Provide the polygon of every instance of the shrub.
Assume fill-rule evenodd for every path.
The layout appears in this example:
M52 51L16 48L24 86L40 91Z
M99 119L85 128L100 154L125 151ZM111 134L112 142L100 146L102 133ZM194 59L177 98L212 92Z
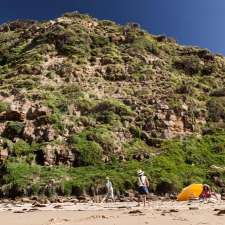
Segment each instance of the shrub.
M104 112L99 112L97 116L97 120L103 123L110 124L112 125L119 121L120 121L120 116L111 111L102 111Z
M14 121L9 121L6 126L7 133L10 133L11 135L15 134L13 135L20 135L22 132L24 128L24 124L22 122Z
M104 65L111 64L115 64L122 63L123 61L121 55L121 53L119 49L115 44L112 43L109 45L104 46L101 50L102 55L101 62Z
M70 140L70 141L75 149L76 152L78 152L78 158L82 158L75 163L82 164L86 164L91 165L102 162L103 154L109 156L107 157L111 157L113 154L114 150L118 148L118 144L116 141L116 136L107 127L103 126L99 126L99 127L87 129L83 131L77 135L73 135ZM92 154L96 154L94 158ZM92 161L91 157L93 157Z
M30 90L32 89L37 85L37 81L35 81L30 79L27 79L23 80L17 80L16 85L15 83L14 87L19 88L27 88L25 89Z
M49 122L53 124L53 127L59 131L63 131L64 129L64 124L62 122L62 118L61 114L57 113L54 113L52 114L48 117L49 121Z
M215 90L210 93L210 96L217 97L225 97L225 89L223 88Z
M178 60L177 59L174 63L174 67L177 69L182 70L189 75L192 75L200 73L202 69L202 64L200 58L197 56L185 56L187 57L183 57Z
M81 97L79 98L74 100L74 103L77 109L83 113L85 115L89 114L92 111L95 106L95 104L96 104L94 100L87 98L83 97Z
M64 17L73 18L85 19L89 19L91 17L87 14L82 14L76 11L72 12L68 12L63 15Z
M95 112L103 112L105 111L112 112L119 115L120 116L130 116L134 115L134 114L129 106L125 105L125 104L118 100L113 99L109 99L104 101L103 101L97 104L97 105L94 109Z
M58 112L62 106L66 104L66 99L60 92L54 91L50 91L52 92L48 92L44 93L44 99L43 104L51 108L54 112ZM63 106L63 110L64 112L64 108Z
M67 97L69 98L73 98L84 97L84 94L81 90L80 86L76 84L68 84L70 85L63 86L62 89L62 94L63 94Z
M104 79L111 81L120 81L125 80L129 78L129 76L125 71L125 67L123 65L119 64L114 64L116 65L112 64L114 65L109 65L107 66L105 74L103 75Z
M129 142L124 144L125 153L127 158L130 160L135 159L133 158L136 157L143 156L143 158L142 159L149 158L149 155L154 152L153 148L149 147L145 142L137 138ZM134 158L137 159L139 158ZM141 157L140 159L141 161Z
M134 138L140 138L141 136L142 131L139 127L133 126L131 126L130 129L130 131Z
M86 130L87 139L90 140L94 141L100 145L104 151L105 154L111 155L116 148L118 147L118 143L116 143L116 137L113 133L113 132L109 130L109 128L102 126Z
M140 38L135 40L133 44L132 42L131 48L132 48L137 51L145 52L154 54L155 55L159 55L159 50L157 46L157 43L153 40L152 40L148 37L142 37Z
M93 48L104 47L104 46L109 44L110 42L109 43L109 39L110 38L99 35L95 35L91 37L92 41L91 47Z
M78 135L73 135L70 140L70 142L72 145L74 149L75 157L75 166L83 166L96 165L100 163L101 163L102 157L102 153L103 151L100 145L94 141L92 141L88 140L86 136L82 134Z
M209 120L214 122L218 122L222 119L223 121L225 118L225 98L223 97L220 97L216 98L212 98L212 99L208 101L207 105L208 111Z
M27 155L32 152L32 149L30 145L23 140L22 139L18 140L13 146L13 149L16 156L20 156Z
M2 102L1 100L0 105L0 113L4 112L8 110L10 106L10 104L6 102Z

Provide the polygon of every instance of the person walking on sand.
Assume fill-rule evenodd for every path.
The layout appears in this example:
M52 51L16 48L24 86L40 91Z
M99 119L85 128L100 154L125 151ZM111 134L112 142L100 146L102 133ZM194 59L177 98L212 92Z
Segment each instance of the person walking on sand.
M111 200L115 201L114 196L114 192L113 188L112 183L109 178L110 177L106 177L106 183L105 187L106 185L106 190L107 192L105 196L101 202L103 203L104 202L108 200L109 199L113 199Z
M147 178L144 174L144 171L140 170L137 171L138 177L138 181L137 179L138 187L139 196L138 199L138 206L140 206L141 199L141 197L144 205L145 206L146 204L146 200L147 196L149 193L148 186L149 188L149 182Z

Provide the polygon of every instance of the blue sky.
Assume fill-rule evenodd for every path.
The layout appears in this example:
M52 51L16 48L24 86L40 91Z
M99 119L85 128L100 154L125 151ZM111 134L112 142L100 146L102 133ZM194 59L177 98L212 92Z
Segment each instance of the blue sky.
M189 45L196 45L205 48L207 48L215 52L225 54L225 0L35 0L1 0L0 11L0 23L2 23L19 18L45 20L57 17L61 15L65 12L74 11L78 11L89 14L100 19L110 19L122 24L129 22L136 22L140 23L142 27L154 34L163 34L174 37L178 40L179 43Z

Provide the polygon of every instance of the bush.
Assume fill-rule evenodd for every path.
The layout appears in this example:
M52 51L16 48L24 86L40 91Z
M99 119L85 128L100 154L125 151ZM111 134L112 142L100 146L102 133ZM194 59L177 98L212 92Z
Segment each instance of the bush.
M113 64L118 64L123 62L121 55L121 53L119 49L115 44L112 43L109 45L104 46L101 50L101 55L102 53L101 58L102 56L101 61L102 65Z
M225 97L225 89L223 88L215 90L210 93L210 96L217 97Z
M92 165L98 163L103 162L103 155L109 157L109 159L111 158L114 152L114 150L118 148L118 144L116 138L117 138L109 129L109 128L103 126L99 126L99 127L87 129L83 131L77 135L73 135L70 140L70 141L78 154L81 159L76 162L78 164ZM95 156L91 155L95 153Z
M74 12L68 12L63 15L64 17L73 18L71 19L75 18L84 19L88 19L91 17L87 14L82 14L76 11Z
M49 121L52 125L53 123L53 126L56 130L61 131L65 130L64 129L64 125L62 121L62 117L61 114L58 113L55 113L51 114L48 118Z
M100 145L94 141L92 141L88 140L86 135L82 134L78 135L73 135L70 140L70 142L72 145L74 149L75 157L75 166L83 166L96 165L102 162L102 156L103 151Z
M103 101L98 104L97 105L94 109L95 112L104 112L109 111L107 112L112 112L119 115L120 116L130 116L134 115L134 114L129 106L125 105L125 104L118 100L112 99L107 100Z
M149 37L142 37L140 38L135 40L133 44L132 42L131 48L139 52L150 53L151 53L155 55L159 55L159 50L157 46L157 41L156 43L153 39L152 41Z
M109 128L102 126L86 130L87 139L90 140L94 141L100 145L104 151L104 154L106 154L110 156L113 152L118 146L118 143L116 143L116 137L113 133L113 132L109 130Z
M143 141L137 138L129 142L124 144L125 153L127 158L130 160L135 159L142 160L148 158L150 158L150 154L154 152L154 149L150 147Z
M13 149L16 156L20 156L27 155L32 152L31 146L23 140L21 139L19 140L13 145Z
M84 93L81 90L80 86L76 84L68 84L70 85L63 86L62 89L62 94L66 96L68 98L76 99L80 97L84 97Z
M74 100L74 103L77 109L82 112L82 114L86 115L90 113L93 109L95 106L95 101L92 99L90 99L85 97L81 97L79 98Z
M9 121L8 123L7 121L6 130L5 132L11 136L15 135L17 136L21 134L24 128L24 124L22 122L14 121Z
M129 75L125 72L125 67L123 65L119 64L114 64L116 65L109 65L107 66L105 74L103 75L104 79L111 81L120 81L129 79Z
M109 39L110 38L99 35L95 35L91 37L92 41L91 47L93 48L104 47L104 46L109 44L110 42L109 43Z
M99 114L97 116L97 121L100 121L102 123L113 125L117 123L119 123L120 119L120 116L114 113L115 112L107 111L102 111L104 112L99 112Z
M37 81L35 81L30 79L26 79L24 80L17 80L16 85L15 83L14 87L19 88L24 88L28 90L30 90L34 88L36 85L37 87Z
M10 104L6 102L2 102L1 100L0 105L0 113L4 112L8 110L10 106Z
M200 73L203 67L200 59L198 56L185 56L187 57L182 57L182 58L174 62L174 67L177 69L182 70L189 75L192 75Z
M207 105L208 111L209 120L213 122L219 122L221 120L225 120L225 98L223 97L219 97L217 98L212 98L212 99L208 101Z

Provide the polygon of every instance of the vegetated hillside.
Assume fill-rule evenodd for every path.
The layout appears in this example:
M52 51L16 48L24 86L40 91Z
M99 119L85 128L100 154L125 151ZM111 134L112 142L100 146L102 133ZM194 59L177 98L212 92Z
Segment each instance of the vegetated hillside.
M144 169L151 180L151 189L157 193L174 192L192 182L207 182L223 190L223 167L225 163L225 78L225 58L200 48L181 46L173 39L162 36L154 36L141 29L138 24L132 23L125 26L120 26L110 21L99 20L77 13L68 13L58 19L45 22L27 21L14 21L0 26L0 93L1 177L1 196L11 197L19 195L49 194L56 193L63 195L91 193L102 184L106 175L110 176L117 190L123 193L125 189L134 189L136 172L138 168ZM54 190L49 191L48 182L54 183Z

